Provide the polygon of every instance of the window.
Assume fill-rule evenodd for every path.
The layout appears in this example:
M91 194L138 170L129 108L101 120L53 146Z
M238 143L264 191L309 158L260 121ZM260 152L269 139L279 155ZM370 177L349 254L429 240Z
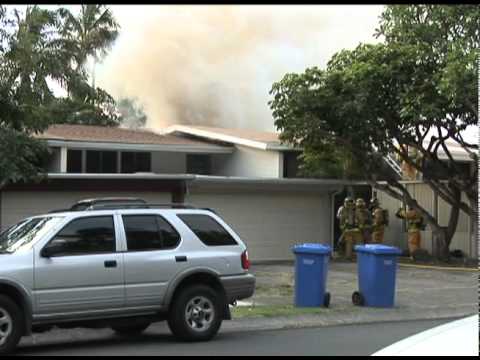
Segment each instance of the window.
M67 172L70 173L82 173L82 151L80 150L68 150L67 155Z
M87 151L86 169L87 173L117 173L117 153L114 151Z
M197 236L206 246L225 246L238 245L234 238L216 221L208 215L184 214L186 215L177 215Z
M4 252L11 253L17 251L23 247L32 244L37 239L46 234L46 232L51 230L63 218L59 217L43 217L41 218L36 218L24 220L2 232L0 235L0 253Z
M109 216L104 216L100 217L95 217L81 218L74 220L64 227L49 243L45 249L54 249L55 256L82 255L101 253L108 253L115 252L116 248L115 231L114 226L113 217Z
M301 163L300 154L302 153L296 152L284 152L283 157L284 157L283 176L285 178L295 178L299 177L299 170Z
M165 220L162 217L154 215L131 215L127 216L123 216L123 219L127 241L128 251L143 251L169 249L177 247L180 241L180 236L172 226Z
M122 152L121 157L121 172L124 173L147 172L151 172L151 153L145 152Z
M211 175L212 171L211 156L209 155L187 154L187 173L192 174L207 175Z

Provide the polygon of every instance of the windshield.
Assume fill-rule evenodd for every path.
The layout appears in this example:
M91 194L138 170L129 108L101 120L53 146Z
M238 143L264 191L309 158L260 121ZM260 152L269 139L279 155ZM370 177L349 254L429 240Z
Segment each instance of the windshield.
M24 220L6 230L0 234L0 253L12 253L19 250L23 247L27 246L39 237L43 235L57 223L61 220L61 217L43 217L41 218L36 218Z

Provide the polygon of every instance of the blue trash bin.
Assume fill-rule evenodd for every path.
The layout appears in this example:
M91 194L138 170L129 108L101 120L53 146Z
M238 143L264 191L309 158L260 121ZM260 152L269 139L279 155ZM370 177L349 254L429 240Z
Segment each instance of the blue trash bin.
M355 251L357 252L359 292L355 292L352 297L352 300L355 305L364 306L389 308L394 307L395 297L397 261L398 256L402 254L401 250L395 247L388 246L377 244L369 244L367 245L359 245L355 246Z
M327 245L317 244L304 244L294 246L292 250L296 256L295 271L295 307L316 307L323 306L328 307L330 303L330 294L326 291L326 287L329 259L331 252L331 247Z

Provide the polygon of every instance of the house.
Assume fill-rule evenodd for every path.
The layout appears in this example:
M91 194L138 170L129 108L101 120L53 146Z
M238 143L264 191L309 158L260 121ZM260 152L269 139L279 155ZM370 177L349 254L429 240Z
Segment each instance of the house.
M361 182L345 182L329 179L303 179L298 177L299 157L301 151L281 143L276 133L196 126L175 125L160 131L73 125L54 125L38 137L45 140L53 153L46 180L37 183L11 184L0 190L0 228L5 228L25 217L70 207L74 203L84 198L117 196L140 197L152 203L183 202L214 209L235 229L248 245L253 260L284 260L292 258L291 248L295 243L316 242L335 245L341 233L335 215L345 196L345 185L354 186L356 196L369 200L372 194L371 186ZM419 202L445 225L448 220L449 206L435 195L421 179L403 181ZM383 193L377 192L382 206L390 211L390 225L386 230L385 239L387 244L407 249L405 222L393 216L402 203ZM468 216L461 212L457 231L450 249L459 249L471 257L477 257L477 244L472 235L473 227ZM431 252L434 248L432 231L428 228L422 234L424 248ZM458 148L453 152L467 169L473 165L470 159Z
M84 198L118 196L139 197L153 203L185 202L204 207L214 208L239 234L249 246L252 260L283 260L292 258L291 245L308 242L333 243L334 210L331 197L343 187L337 180L296 179L296 161L299 151L281 144L276 134L259 132L197 127L172 127L161 133L152 131L75 125L54 125L37 137L46 141L53 154L46 179L40 182L24 184L9 184L0 191L0 227L5 228L25 217L70 207L74 203Z

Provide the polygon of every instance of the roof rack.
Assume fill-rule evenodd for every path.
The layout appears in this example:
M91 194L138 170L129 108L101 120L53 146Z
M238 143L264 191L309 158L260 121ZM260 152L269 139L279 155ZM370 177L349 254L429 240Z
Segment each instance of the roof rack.
M160 208L181 209L198 209L197 207L192 205L181 203L174 203L152 204L147 203L143 204L121 203L114 204L94 204L85 209L85 211L102 210L128 209L151 209Z
M121 205L130 204L146 204L145 200L139 198L123 197L125 198L117 197L110 197L108 198L102 198L86 199L79 201L70 208L70 211L84 211L90 207L95 205L99 205L101 204L106 205L123 204Z

